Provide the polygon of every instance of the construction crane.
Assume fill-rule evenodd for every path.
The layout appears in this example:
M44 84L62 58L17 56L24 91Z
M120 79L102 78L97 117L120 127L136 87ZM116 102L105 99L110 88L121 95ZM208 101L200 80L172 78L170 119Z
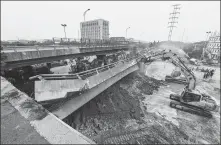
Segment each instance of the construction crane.
M170 51L169 52L161 51L163 52L147 57L144 54L141 60L145 63L149 63L159 59L164 60L170 60L170 62L181 69L181 71L185 77L188 84L184 89L180 95L178 94L170 94L170 98L172 101L170 102L170 106L177 109L207 117L211 118L212 116L211 111L218 111L218 106L214 98L210 96L195 90L196 84L196 78L194 74L184 63L179 56L178 56Z

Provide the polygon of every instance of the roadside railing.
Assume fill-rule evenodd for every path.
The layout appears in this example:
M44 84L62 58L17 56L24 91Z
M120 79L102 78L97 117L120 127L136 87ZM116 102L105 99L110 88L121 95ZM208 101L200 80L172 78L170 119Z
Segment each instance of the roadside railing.
M4 48L1 52L7 52L7 50L16 52L20 51L23 47L23 49L29 49L33 51L34 50L38 51L41 50L57 50L58 48L63 49L73 49L80 48L78 49L87 48L102 48L115 47L113 48L121 47L125 47L129 45L125 44L120 45L110 44L101 44L99 45L56 45L40 46L8 46Z
M42 80L42 79L49 80L53 80L57 79L55 80L68 79L81 79L83 80L91 76L93 76L105 71L106 71L116 66L117 64L122 63L128 62L135 59L136 60L137 60L142 56L136 56L132 57L121 60L118 61L110 64L99 67L85 71L73 74L40 74L29 78L30 80L34 80L38 79Z

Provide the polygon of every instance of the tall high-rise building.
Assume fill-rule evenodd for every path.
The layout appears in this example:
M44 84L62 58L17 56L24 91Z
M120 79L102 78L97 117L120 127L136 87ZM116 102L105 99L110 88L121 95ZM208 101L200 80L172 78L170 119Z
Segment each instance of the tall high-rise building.
M109 21L108 21L101 19L96 19L98 20L94 20L82 22L80 23L81 37L83 39L90 39L91 41L96 40L105 40L109 39Z

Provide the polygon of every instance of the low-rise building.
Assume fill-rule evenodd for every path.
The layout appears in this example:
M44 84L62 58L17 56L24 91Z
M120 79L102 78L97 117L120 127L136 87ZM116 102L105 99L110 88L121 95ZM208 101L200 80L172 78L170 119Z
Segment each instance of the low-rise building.
M112 41L121 42L126 41L125 37L110 37L110 41Z

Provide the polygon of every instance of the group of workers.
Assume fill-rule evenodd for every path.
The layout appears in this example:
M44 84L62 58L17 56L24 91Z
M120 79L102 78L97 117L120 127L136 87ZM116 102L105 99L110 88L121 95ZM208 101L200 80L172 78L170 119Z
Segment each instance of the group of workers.
M214 75L215 69L208 69L207 67L207 69L196 67L195 69L194 67L189 69L193 71L194 70L204 72L203 79L207 79L209 77L213 78L211 77Z
M206 79L209 77L211 77L211 79L214 74L215 70L213 69L211 70L207 70L209 71L204 72L204 74L203 78Z

